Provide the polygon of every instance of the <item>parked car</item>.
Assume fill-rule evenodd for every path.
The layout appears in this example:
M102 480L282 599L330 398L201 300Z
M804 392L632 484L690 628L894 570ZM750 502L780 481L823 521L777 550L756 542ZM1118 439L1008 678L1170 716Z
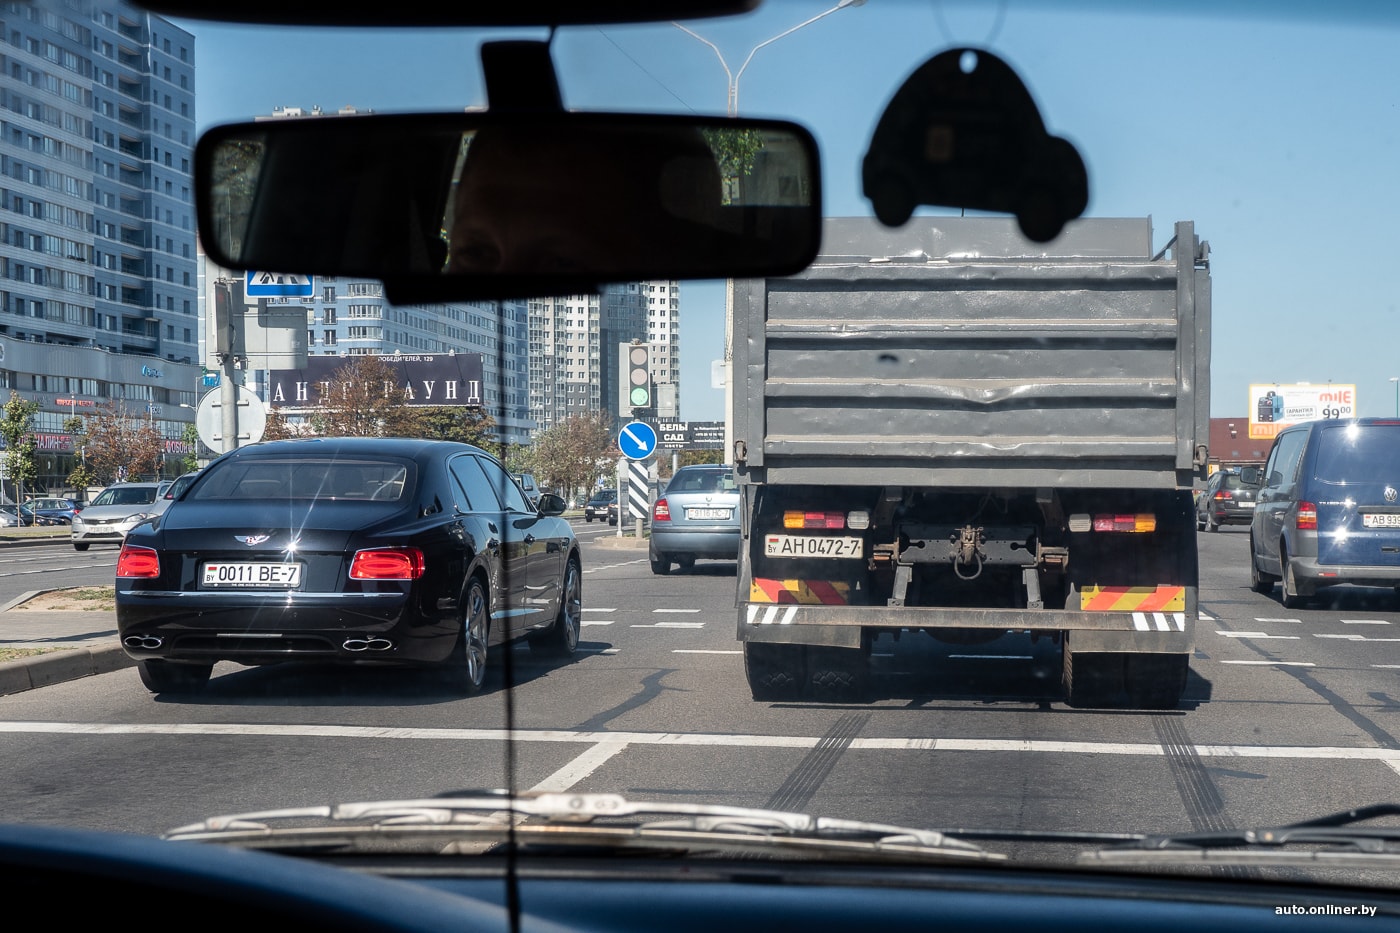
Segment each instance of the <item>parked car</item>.
M673 563L683 569L692 568L697 558L737 560L741 538L741 500L732 465L693 465L679 468L652 507L649 558L653 574L668 574Z
M202 471L195 470L184 473L174 479L165 490L163 494L158 497L155 503L155 510L157 514L163 512L172 502L180 497L198 477Z
M347 663L429 664L447 668L469 693L481 689L488 650L518 637L544 655L569 656L577 646L581 616L581 558L559 496L545 495L537 512L494 457L473 446L445 441L367 438L327 438L269 442L238 449L211 464L184 496L172 502L159 519L130 531L117 562L116 613L121 643L152 693L187 693L204 688L218 660L258 665L297 659ZM510 610L511 625L492 624ZM504 546L478 546L502 538Z
M1275 439L1265 464L1250 533L1251 585L1256 592L1269 593L1281 580L1283 606L1293 608L1304 605L1320 588L1342 584L1400 587L1400 420L1392 418L1366 418L1354 420L1318 420L1285 428Z
M1251 523L1255 508L1255 498L1262 472L1256 467L1242 468L1221 468L1211 475L1196 501L1196 520L1198 530L1217 532L1222 525L1246 525Z
M585 503L584 510L585 523L590 523L596 519L601 520L607 519L607 506L616 501L617 493L616 489L605 489L597 492Z
M38 517L54 520L61 524L69 524L74 514L81 510L82 506L76 500L65 497L42 497L29 500L26 504L34 513Z
M75 550L87 551L92 543L120 543L137 524L158 514L157 500L168 488L170 481L119 483L107 487L85 508L71 520L71 539Z
M62 524L60 522L36 515L28 504L17 506L13 504L0 505L0 527L26 527L38 525Z
M537 504L542 492L533 475L526 473L511 474L532 505Z

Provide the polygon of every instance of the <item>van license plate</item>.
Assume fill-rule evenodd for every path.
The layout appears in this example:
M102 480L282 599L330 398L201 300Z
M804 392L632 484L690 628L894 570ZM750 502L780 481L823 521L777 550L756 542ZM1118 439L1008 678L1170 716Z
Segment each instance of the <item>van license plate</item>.
M1400 514L1390 513L1371 513L1362 515L1363 526L1369 528L1400 528Z

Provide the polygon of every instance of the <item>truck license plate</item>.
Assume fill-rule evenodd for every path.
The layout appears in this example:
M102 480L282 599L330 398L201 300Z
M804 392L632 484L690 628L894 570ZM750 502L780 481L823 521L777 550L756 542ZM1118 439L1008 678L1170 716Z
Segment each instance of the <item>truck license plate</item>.
M202 585L206 587L242 587L291 588L299 585L302 563L245 562L228 562L224 563L205 563L202 573Z
M855 537L786 535L771 534L765 537L765 557L815 557L838 558L863 558L863 539Z
M1388 513L1368 513L1362 515L1363 523L1363 527L1372 528L1383 528L1400 527L1400 514Z

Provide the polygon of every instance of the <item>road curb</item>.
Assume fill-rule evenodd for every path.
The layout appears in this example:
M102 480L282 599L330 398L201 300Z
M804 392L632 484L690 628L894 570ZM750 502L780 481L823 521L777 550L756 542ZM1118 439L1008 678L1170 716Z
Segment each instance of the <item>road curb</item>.
M59 649L46 654L0 663L0 695L7 695L126 668L137 664L118 645L98 647L84 647Z

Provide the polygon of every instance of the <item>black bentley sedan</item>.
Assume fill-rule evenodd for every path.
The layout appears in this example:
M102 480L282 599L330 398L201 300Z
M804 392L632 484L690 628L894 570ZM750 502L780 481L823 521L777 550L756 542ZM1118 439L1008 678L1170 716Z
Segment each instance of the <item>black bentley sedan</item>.
M469 693L481 688L489 649L520 637L541 654L568 656L577 648L581 613L581 558L559 497L546 495L535 508L500 463L484 450L455 442L380 438L311 438L261 443L238 449L214 461L164 513L128 533L116 566L116 607L120 640L150 690L161 694L201 690L218 660L257 665L293 660L446 665Z

